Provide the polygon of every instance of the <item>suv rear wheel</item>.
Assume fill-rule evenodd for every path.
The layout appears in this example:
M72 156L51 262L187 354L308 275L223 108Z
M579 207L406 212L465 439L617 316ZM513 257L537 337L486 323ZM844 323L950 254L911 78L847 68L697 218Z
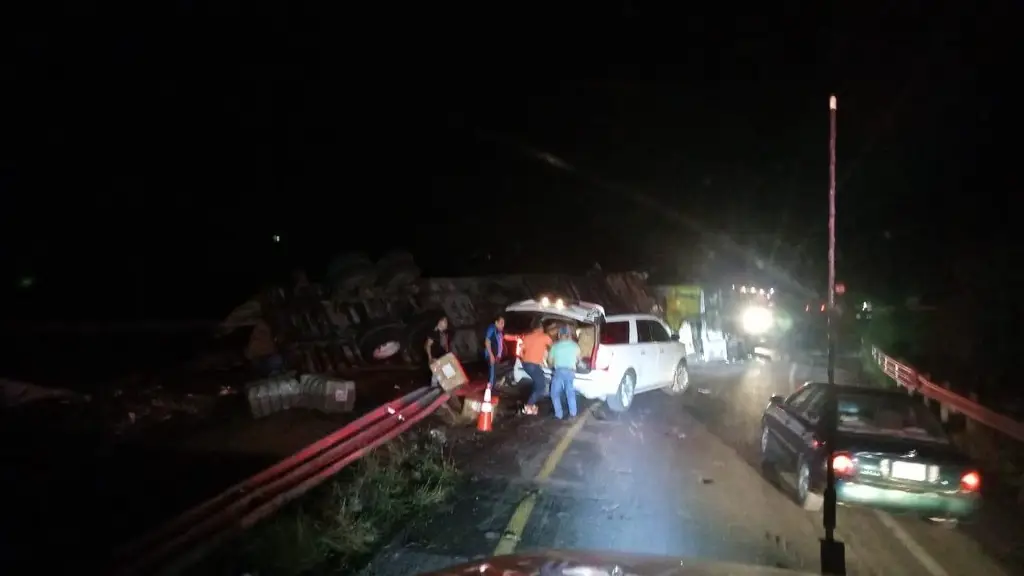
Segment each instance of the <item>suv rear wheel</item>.
M686 363L685 361L681 361L677 366L674 372L672 381L668 387L662 388L665 392L671 395L680 395L685 393L689 386L689 376Z
M625 412L631 404L635 393L636 377L635 373L632 369L628 369L620 381L620 384L616 393L607 397L606 402L609 408L615 412Z

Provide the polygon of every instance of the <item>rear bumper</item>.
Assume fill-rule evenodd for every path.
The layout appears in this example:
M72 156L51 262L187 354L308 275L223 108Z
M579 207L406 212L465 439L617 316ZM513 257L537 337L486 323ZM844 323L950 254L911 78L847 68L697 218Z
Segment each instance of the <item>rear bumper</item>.
M577 373L574 380L574 387L577 393L588 399L604 400L608 396L618 392L619 379L614 378L609 372L601 370L595 370L588 373ZM530 376L523 370L521 361L517 358L513 371L514 382L532 382ZM551 370L545 366L544 371L546 377L550 379Z
M839 481L836 485L837 500L843 503L861 505L908 512L914 512L929 516L958 518L969 516L977 510L981 502L980 496L975 493L949 492L911 492L903 490L879 487L850 481Z

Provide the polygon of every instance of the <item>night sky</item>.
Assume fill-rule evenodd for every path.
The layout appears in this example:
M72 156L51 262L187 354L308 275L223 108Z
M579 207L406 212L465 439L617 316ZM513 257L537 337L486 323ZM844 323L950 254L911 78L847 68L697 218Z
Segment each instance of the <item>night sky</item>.
M316 12L285 3L219 2L78 3L29 9L14 19L15 63L5 71L0 164L6 288L41 299L55 295L82 315L193 316L224 313L279 271L301 264L318 277L333 254L356 249L378 256L394 246L410 249L428 274L580 270L598 262L606 269L648 269L669 277L764 275L758 261L807 289L824 291L828 173L828 94L839 95L839 277L860 291L893 299L1019 284L1020 261L1010 197L1019 190L1013 49L1020 9L1009 2L797 2L664 4L610 3L559 10L544 4L517 3L473 11L363 7ZM37 280L31 291L17 287L25 275Z

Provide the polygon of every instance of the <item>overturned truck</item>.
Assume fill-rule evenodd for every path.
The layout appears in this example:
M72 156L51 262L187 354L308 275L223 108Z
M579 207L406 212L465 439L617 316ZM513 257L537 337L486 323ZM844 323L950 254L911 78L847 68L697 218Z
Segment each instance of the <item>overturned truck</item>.
M601 304L610 312L655 312L656 302L647 291L646 274L637 272L579 275L503 275L457 278L420 278L418 269L410 258L392 255L375 264L355 256L347 256L333 265L324 283L310 283L300 276L292 287L268 289L236 309L222 325L224 335L248 329L247 359L276 368L312 373L343 373L369 366L426 366L422 343L441 315L449 317L453 351L463 359L480 358L483 328L510 303L550 293Z

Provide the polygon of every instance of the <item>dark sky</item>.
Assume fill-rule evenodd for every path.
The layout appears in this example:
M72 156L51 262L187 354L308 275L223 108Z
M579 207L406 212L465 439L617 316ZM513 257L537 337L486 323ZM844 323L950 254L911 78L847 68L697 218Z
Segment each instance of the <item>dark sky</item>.
M1014 44L1020 11L1012 2L817 2L604 4L559 11L546 4L508 4L470 12L358 7L313 12L297 2L71 2L31 8L14 18L15 61L3 83L0 178L8 286L27 273L37 277L35 291L102 308L117 302L139 314L180 315L241 300L280 265L304 264L317 276L333 254L360 249L377 255L392 247L408 247L430 273L579 269L598 261L606 268L648 268L686 275L738 273L760 258L811 289L823 289L827 203L828 94L839 95L839 277L865 291L895 296L952 286L957 261L986 259L989 282L1015 282L1017 256L1010 190L1017 190ZM539 159L546 153L573 167L566 171Z

